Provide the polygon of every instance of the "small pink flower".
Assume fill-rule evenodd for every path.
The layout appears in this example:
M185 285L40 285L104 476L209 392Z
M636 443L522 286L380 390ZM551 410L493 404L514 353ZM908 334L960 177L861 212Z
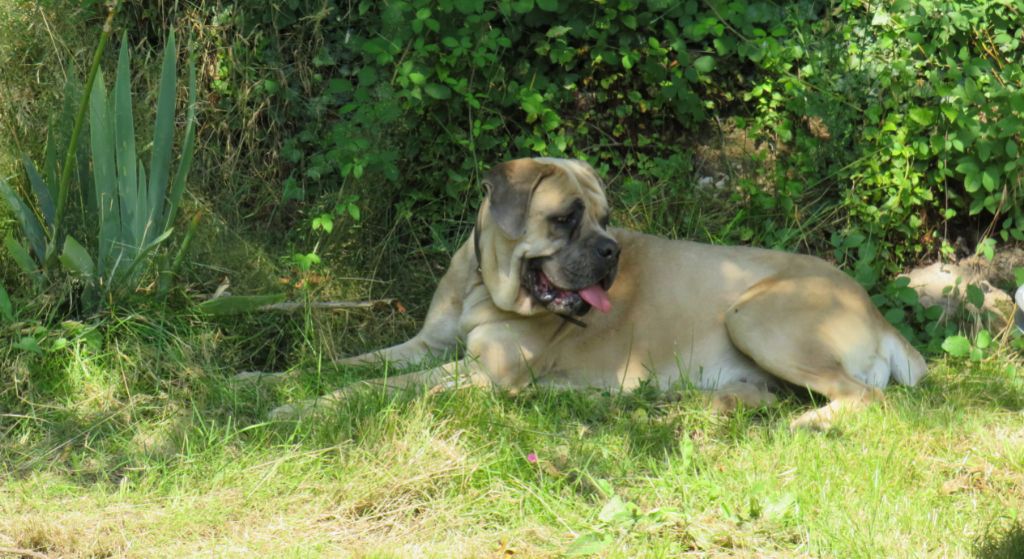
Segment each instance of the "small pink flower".
M527 461L531 463L537 463L538 459L536 453L530 452L526 457Z

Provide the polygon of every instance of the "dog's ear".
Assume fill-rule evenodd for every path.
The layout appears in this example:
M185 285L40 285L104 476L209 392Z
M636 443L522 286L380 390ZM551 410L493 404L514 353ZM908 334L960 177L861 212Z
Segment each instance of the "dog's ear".
M555 166L538 162L531 159L519 159L499 164L491 169L485 177L483 182L488 191L491 217L506 236L515 239L521 238L525 233L527 217L533 193L541 181L556 171Z

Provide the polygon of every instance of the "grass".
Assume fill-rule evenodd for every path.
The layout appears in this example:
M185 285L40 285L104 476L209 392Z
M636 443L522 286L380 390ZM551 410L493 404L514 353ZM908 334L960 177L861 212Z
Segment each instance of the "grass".
M1009 355L978 364L937 359L921 388L889 390L886 402L846 421L832 433L789 432L787 422L813 403L794 396L767 410L745 410L731 417L713 416L703 395L685 390L667 395L645 390L629 395L534 389L515 397L479 389L390 397L371 391L355 396L336 412L295 424L270 424L261 420L272 406L379 372L322 368L278 386L236 387L225 380L230 372L217 368L225 341L212 333L130 316L111 322L105 334L118 341L101 351L82 338L44 357L9 354L15 382L0 393L0 556L19 556L14 548L63 557L499 557L510 551L521 557L559 557L572 549L577 538L605 543L597 557L1019 557L1024 551L1024 427L1024 385Z

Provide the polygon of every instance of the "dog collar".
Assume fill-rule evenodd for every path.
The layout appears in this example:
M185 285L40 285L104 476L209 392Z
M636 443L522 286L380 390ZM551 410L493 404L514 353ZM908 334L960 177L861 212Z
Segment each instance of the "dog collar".
M565 321L573 324L577 326L582 328L586 328L587 324L577 318L559 314L557 315Z
M473 233L474 249L477 266L476 268L478 273L482 273L482 265L480 245L480 232L478 227L474 227Z

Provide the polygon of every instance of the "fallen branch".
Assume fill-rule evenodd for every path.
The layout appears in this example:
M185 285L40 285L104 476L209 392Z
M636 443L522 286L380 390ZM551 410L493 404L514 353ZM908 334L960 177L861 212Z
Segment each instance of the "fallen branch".
M286 301L259 306L256 310L265 311L291 312L302 309L309 308L317 310L338 311L352 309L370 308L386 305L397 309L401 312L402 308L397 299L381 299L362 301L328 301L318 302Z
M12 547L0 546L0 555L12 555L24 557L29 557L35 559L49 559L48 555L28 549Z

